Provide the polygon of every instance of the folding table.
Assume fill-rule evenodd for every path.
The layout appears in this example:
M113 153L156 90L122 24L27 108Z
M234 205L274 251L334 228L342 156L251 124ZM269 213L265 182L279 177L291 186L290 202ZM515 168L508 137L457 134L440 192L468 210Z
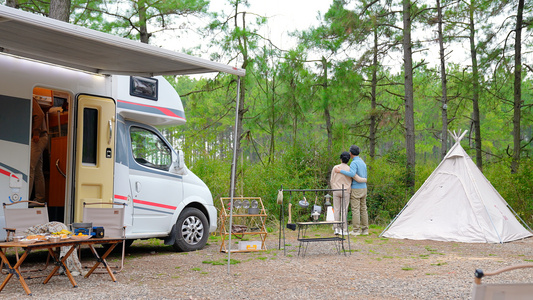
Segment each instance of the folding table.
M56 274L59 268L63 268L73 287L77 287L77 284L65 263L67 259L78 245L88 245L96 259L96 262L90 271L84 277L88 278L98 266L102 263L107 270L112 280L116 282L115 276L107 264L106 259L116 245L125 239L121 238L104 237L106 238L93 238L84 240L80 240L71 238L55 242L44 241L31 244L27 244L19 242L6 242L0 243L0 256L5 265L8 267L8 274L0 286L0 292L14 275L17 277L23 288L28 295L32 295L30 290L21 273L20 267L23 263L30 252L34 250L47 249L54 260L55 267L46 278L42 284L48 283L51 278ZM3 250L12 247L18 247L23 249L24 253L16 263L12 267ZM94 244L111 244L108 250L100 257L94 248ZM59 247L70 247L69 251L60 259L57 253L53 249Z

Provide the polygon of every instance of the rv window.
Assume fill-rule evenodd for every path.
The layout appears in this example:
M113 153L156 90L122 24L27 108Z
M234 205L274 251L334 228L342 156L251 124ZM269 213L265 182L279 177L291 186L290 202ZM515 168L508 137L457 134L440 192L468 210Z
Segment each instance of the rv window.
M172 153L170 149L162 139L158 135L151 131L137 127L131 127L130 132L132 147L132 153L134 158L137 163L147 167L168 171L172 162Z
M84 120L83 135L82 163L91 164L96 165L97 161L97 141L98 119L98 110L93 108L84 108L83 117Z
M158 80L154 78L150 78L131 76L130 79L130 95L144 98L152 100L158 100Z

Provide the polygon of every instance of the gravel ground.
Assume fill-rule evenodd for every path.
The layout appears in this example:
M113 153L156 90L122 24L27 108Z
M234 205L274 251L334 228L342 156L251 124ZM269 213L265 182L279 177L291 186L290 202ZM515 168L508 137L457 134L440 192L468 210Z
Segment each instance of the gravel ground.
M96 274L87 279L76 277L78 288L73 288L66 276L54 276L47 285L42 285L43 278L27 280L34 299L269 299L432 299L470 299L474 270L478 268L488 272L512 265L533 262L533 238L502 244L471 244L447 242L384 239L377 237L381 229L371 229L371 235L364 237L351 237L350 250L346 255L338 254L332 242L310 243L305 256L298 256L298 244L295 233L287 230L285 250L278 250L279 241L277 232L267 237L267 251L231 254L232 263L228 271L227 254L220 252L220 238L211 238L207 247L200 251L188 253L174 253L171 247L163 246L158 240L136 241L129 250L124 270L117 274L117 283L112 282L108 274ZM533 269L524 269L482 279L484 283L533 282ZM0 295L4 299L20 299L26 294L16 279L12 278ZM45 261L46 253L32 253L26 266ZM326 236L330 230L318 227L310 236ZM91 254L83 250L82 256L87 258Z

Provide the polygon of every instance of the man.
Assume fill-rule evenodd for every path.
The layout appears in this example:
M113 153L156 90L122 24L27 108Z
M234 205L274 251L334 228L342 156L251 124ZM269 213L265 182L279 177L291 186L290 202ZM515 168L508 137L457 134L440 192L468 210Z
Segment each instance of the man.
M30 168L29 197L31 197L34 184L35 182L35 201L43 203L45 202L45 180L43 172L43 159L42 154L48 143L48 135L43 111L34 97L32 107L32 132L31 153Z
M368 235L368 217L366 201L367 191L367 187L366 182L357 182L356 180L352 180L350 198L352 213L353 235ZM343 170L339 168L333 168L336 173L341 173L351 178L357 175L365 179L367 178L367 168L365 162L359 157L360 149L357 145L352 145L349 150L352 160L349 171Z

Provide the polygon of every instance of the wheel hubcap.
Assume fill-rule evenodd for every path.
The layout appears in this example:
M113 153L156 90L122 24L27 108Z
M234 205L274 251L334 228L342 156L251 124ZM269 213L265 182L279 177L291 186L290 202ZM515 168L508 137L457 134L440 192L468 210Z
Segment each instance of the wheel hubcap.
M204 234L204 228L202 223L200 219L194 216L189 216L183 223L181 230L183 238L187 243L192 245L196 244L201 241Z

